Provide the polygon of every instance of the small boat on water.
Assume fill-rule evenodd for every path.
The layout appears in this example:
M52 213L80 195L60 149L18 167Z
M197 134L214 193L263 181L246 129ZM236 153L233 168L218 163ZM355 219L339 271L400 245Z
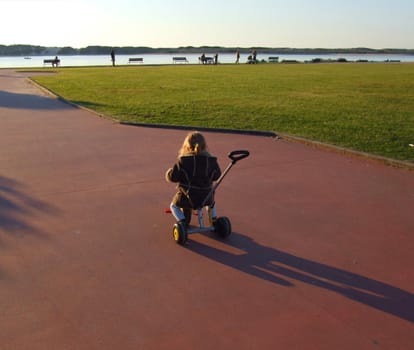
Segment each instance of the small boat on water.
M24 57L24 59L31 59L31 57Z

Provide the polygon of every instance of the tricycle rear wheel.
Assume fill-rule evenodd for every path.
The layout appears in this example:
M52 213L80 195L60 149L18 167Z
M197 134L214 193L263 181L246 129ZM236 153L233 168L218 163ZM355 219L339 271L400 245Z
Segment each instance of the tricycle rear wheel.
M174 224L173 231L173 237L176 243L183 245L187 242L188 234L187 236L187 231L183 223L181 222L177 222L179 223Z
M230 220L226 217L219 217L214 223L214 228L217 235L223 238L224 238L228 237L231 233L232 231L231 224Z

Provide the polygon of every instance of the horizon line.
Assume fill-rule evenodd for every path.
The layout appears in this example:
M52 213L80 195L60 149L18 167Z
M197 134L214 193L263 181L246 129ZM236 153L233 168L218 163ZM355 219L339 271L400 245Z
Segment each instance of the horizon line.
M192 45L180 46L162 47L144 46L124 45L120 46L112 45L88 45L84 47L64 46L49 46L34 44L22 44L0 44L0 46L10 47L19 46L28 46L46 48L60 48L58 49L66 48L70 49L79 50L93 47L100 48L98 47L107 48L144 48L157 50L170 49L189 49L193 48L197 49L202 48L243 49L271 49L294 50L368 50L372 51L391 50L402 50L413 51L414 48L391 47L375 48L363 46L345 47L337 47L333 48L327 47L300 47L282 46L278 47L274 46L232 46L210 45L204 45L196 46Z

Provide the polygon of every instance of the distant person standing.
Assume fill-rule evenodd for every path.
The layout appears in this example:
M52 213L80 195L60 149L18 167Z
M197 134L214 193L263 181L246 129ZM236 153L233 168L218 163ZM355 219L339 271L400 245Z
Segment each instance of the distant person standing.
M115 52L113 48L111 51L111 55L110 53L111 57L112 65L115 66Z
M255 49L252 51L252 55L253 61L254 63L258 63L256 62L257 60L257 52Z
M218 53L216 53L214 57L214 64L217 65L218 63Z
M234 63L239 64L240 57L240 53L239 50L236 50L236 62Z

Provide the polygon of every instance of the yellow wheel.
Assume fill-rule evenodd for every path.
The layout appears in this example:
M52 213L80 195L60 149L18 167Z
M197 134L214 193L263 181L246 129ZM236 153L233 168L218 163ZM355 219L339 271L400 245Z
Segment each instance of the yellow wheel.
M181 245L185 244L187 240L187 232L183 224L181 223L176 223L173 228L173 237L176 243L180 244Z
M180 233L178 227L174 227L173 230L173 236L175 241L178 242L180 238Z

